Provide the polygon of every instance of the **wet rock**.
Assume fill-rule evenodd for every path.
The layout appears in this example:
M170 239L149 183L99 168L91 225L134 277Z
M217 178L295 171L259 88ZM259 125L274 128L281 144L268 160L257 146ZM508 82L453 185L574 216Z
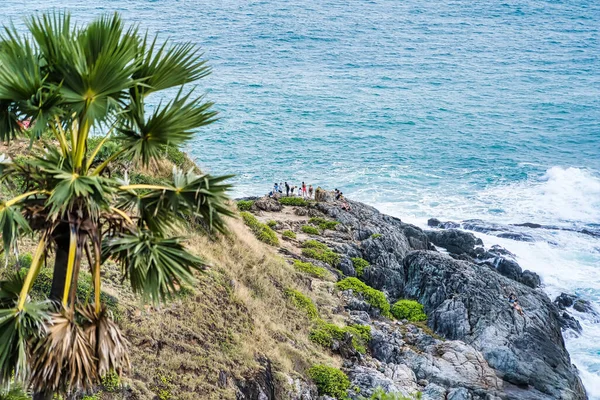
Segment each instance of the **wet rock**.
M514 261L504 258L498 258L494 261L496 261L496 268L498 272L508 278L516 281L520 281L521 276L523 272L519 264Z
M517 241L531 242L535 242L536 241L534 237L530 235L524 233L516 232L504 232L502 233L496 235L496 236L501 238L505 238Z
M578 335L582 333L582 328L580 323L575 318L565 311L563 311L561 315L560 324L561 322L561 328L564 330L569 330L569 329L573 331Z
M573 306L573 310L574 308L575 310L583 313L596 314L596 313L593 307L589 301L582 299L578 299L574 302Z
M451 253L459 255L467 254L472 257L476 257L475 247L484 245L482 241L471 233L455 229L444 229L446 230L432 231L426 231L427 236L434 245L447 249Z
M564 310L569 307L572 307L577 299L577 296L568 294L563 292L554 300L554 303L562 310Z
M536 288L540 286L541 286L541 279L539 275L538 274L528 270L524 270L520 278L520 282L532 288Z

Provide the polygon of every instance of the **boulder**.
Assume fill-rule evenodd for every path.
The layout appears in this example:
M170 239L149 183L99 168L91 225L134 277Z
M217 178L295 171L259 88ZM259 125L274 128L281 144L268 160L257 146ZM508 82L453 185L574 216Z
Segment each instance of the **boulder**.
M272 212L276 212L281 211L283 207L276 199L266 196L264 196L254 202L254 206L260 210L263 211Z
M472 257L476 257L475 246L483 246L482 240L476 237L471 233L455 229L446 229L442 230L426 231L427 236L431 242L437 246L442 247L448 250L448 252L460 255L466 254Z

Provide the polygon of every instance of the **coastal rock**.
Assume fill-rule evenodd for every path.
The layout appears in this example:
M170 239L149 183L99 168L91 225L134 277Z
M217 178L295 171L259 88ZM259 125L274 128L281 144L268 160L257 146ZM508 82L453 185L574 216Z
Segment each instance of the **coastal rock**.
M237 387L236 400L275 400L275 381L270 360L261 357L258 361L262 368L255 375L242 380L237 381Z
M445 229L443 230L439 230L427 231L425 232L430 241L437 246L445 248L451 253L457 254L459 255L466 254L472 257L477 257L477 254L475 250L476 246L483 246L482 240L476 237L471 233L455 229Z
M322 212L331 218L333 218L351 230L354 240L361 242L359 247L335 247L335 250L351 257L362 257L372 265L377 265L377 268L370 268L366 270L362 278L369 285L375 287L381 287L385 286L390 297L396 298L401 296L404 279L403 257L409 252L418 249L434 249L427 236L420 228L404 223L399 219L382 214L373 207L353 201L348 201L351 206L351 211L341 210L339 202L327 203L319 203L315 206Z
M528 270L523 271L519 264L514 260L514 255L507 250L497 245L486 251L483 247L483 241L471 233L456 229L448 229L429 231L425 232L432 243L447 250L454 259L466 261L473 261L487 263L489 262L499 273L509 278L533 288L541 286L541 279L537 274Z
M406 255L405 264L407 279L404 290L407 297L416 298L423 304L427 313L430 317L429 324L435 331L451 339L460 339L481 351L490 366L496 369L506 381L522 386L529 385L554 398L571 399L585 399L585 392L575 369L571 364L561 333L560 315L545 295L523 285L519 285L484 266L455 260L442 254L428 251L416 251ZM507 300L508 293L516 293L524 310L524 316L519 315L510 305Z
M396 385L392 379L386 376L381 372L374 368L365 366L355 365L346 372L351 382L351 387L356 387L360 388L359 394L353 393L351 394L351 398L356 399L360 399L365 397L369 398L373 393L373 392L379 388L383 389L387 393L402 393L400 389Z
M262 211L273 212L277 212L282 210L283 206L276 200L270 197L266 196L259 199L254 202L254 207Z

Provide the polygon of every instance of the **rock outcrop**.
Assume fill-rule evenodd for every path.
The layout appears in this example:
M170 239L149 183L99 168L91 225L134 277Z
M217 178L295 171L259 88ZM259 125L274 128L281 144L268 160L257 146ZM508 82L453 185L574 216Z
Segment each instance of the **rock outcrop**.
M563 319L557 306L543 293L529 286L539 286L539 276L523 271L502 248L475 250L482 245L476 238L456 231L431 234L398 219L379 213L376 209L357 202L350 202L350 211L343 210L335 203L319 203L316 208L341 223L352 233L353 241L331 241L330 245L337 251L350 257L360 256L371 264L361 278L372 287L385 291L390 299L413 298L423 304L429 317L428 324L434 331L450 340L442 343L414 344L421 354L413 356L398 343L406 338L383 333L383 327L374 333L373 355L380 363L407 366L418 379L429 384L422 388L425 398L471 398L552 399L577 400L587 398L582 384L565 348L561 330ZM436 251L431 242L445 245L465 256L465 260L458 260ZM516 294L525 314L521 316L508 302L509 293ZM364 376L358 369L354 376L360 377ZM493 259L503 261L494 266ZM426 363L422 357L431 357Z

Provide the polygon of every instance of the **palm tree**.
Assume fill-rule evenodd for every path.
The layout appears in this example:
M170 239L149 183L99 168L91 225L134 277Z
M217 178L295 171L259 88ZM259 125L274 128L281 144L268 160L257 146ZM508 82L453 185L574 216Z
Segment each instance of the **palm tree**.
M37 399L50 399L53 393L67 394L90 389L108 372L121 373L129 364L126 342L101 299L101 267L108 257L118 263L134 292L153 303L167 299L183 284L193 281L193 272L203 267L202 260L186 251L180 237L170 237L182 223L198 222L208 230L225 231L224 216L231 215L227 205L225 177L174 170L172 182L163 185L131 184L108 173L116 159L126 157L145 166L164 155L166 146L180 146L192 137L196 129L214 122L216 113L210 109L212 105L187 86L211 72L193 44L158 44L157 39L142 35L137 27L126 28L117 14L100 18L85 26L74 25L67 13L53 13L27 19L28 36L21 36L12 28L6 28L0 36L0 139L7 142L27 133L31 139L33 156L23 164L4 159L0 164L1 182L24 182L23 194L0 201L0 230L5 253L12 250L22 236L31 235L38 243L27 275L18 274L0 283L0 387L17 380L33 390ZM48 301L35 302L29 293L44 261L54 259L53 281ZM86 261L93 277L94 295L91 304L76 298L79 273ZM145 104L149 96L168 89L177 89L174 97L148 112ZM117 142L119 149L103 161L99 155L110 144ZM96 146L88 147L92 135L103 137Z

